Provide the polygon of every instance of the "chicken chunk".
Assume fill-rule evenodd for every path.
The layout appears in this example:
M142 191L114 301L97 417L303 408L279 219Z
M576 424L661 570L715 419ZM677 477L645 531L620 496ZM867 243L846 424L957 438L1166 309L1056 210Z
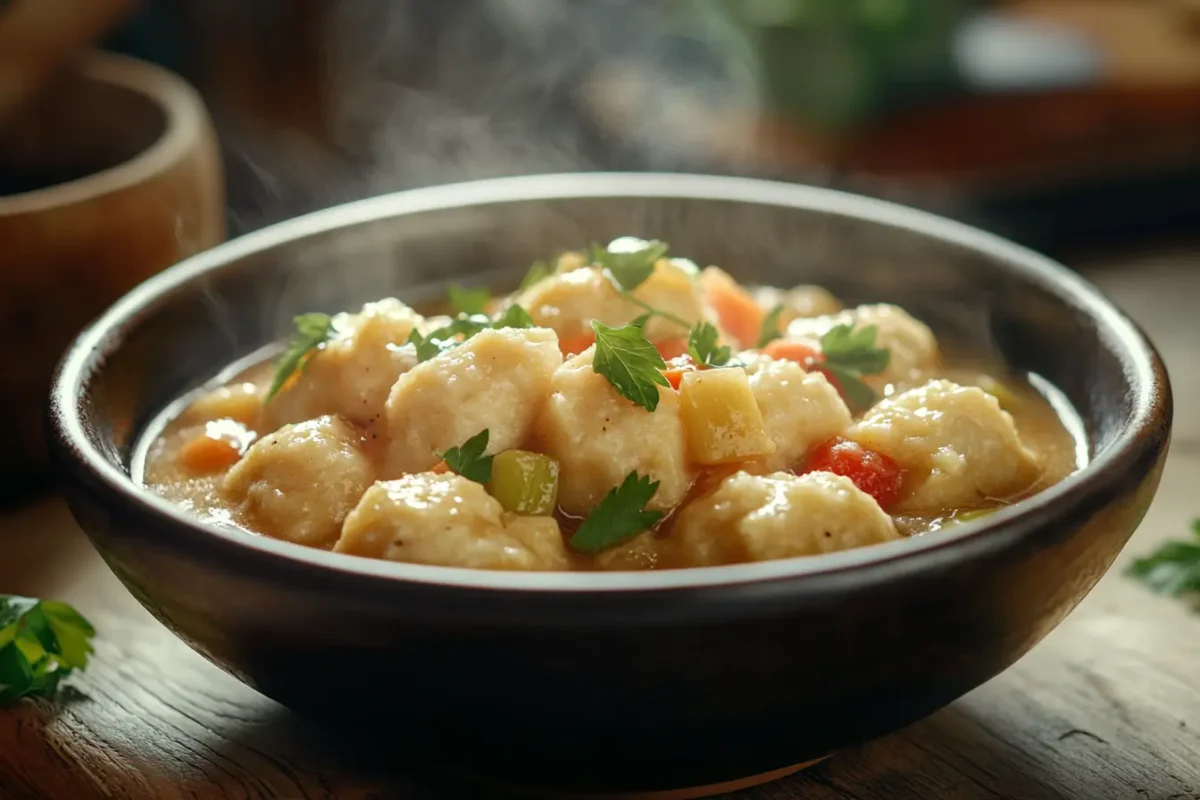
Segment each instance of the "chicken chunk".
M255 529L281 539L311 546L328 546L336 540L343 520L374 478L372 466L359 447L360 435L345 422L334 416L324 416L294 425L287 425L254 443L225 477L223 492L238 508L240 515Z
M883 400L848 431L847 437L869 448L886 454L907 471L916 488L898 504L897 510L930 510L958 507L973 507L993 498L1004 498L1028 488L1040 475L1034 455L1020 441L1011 416L1001 409L997 399L977 387L964 387L941 379Z
M414 348L403 346L413 328L422 322L421 316L399 301L390 298L365 305L358 314L338 314L333 319L334 334L326 344L310 356L302 371L292 382L273 397L264 410L270 428L327 414L336 414L354 423L366 425L380 417L389 392L399 376L417 364Z
M878 389L886 384L907 381L938 364L938 345L930 329L898 306L883 304L860 306L830 315L796 319L787 326L787 338L818 340L832 328L845 324L852 324L857 330L871 325L877 328L876 345L889 351L890 357L888 368L880 375L866 377L866 382Z
M415 367L398 378L386 403L386 419L389 441L385 478L432 468L448 448L458 446L484 429L489 430L488 454L520 446L527 438L551 390L551 376L563 361L554 331L543 328L484 330L467 341Z
M899 538L892 521L871 496L858 489L850 479L830 473L816 472L798 476L781 472L760 476L739 472L724 480L715 491L683 507L672 531L679 566L708 566L822 554L890 541Z
M599 268L588 266L557 273L533 285L518 297L517 302L527 309L537 325L553 328L564 341L591 334L590 322L594 319L614 327L628 324L644 313L644 309L624 298L612 280ZM673 314L690 325L706 318L705 309L691 272L677 260L661 259L648 279L635 289L633 296L659 310ZM646 335L653 342L686 335L688 331L677 323L655 316L645 326Z
M455 474L419 473L373 484L346 519L335 552L418 564L500 570L569 570L569 558L557 522L551 517L524 517L505 513L499 502L487 494L483 486Z
M569 513L586 514L633 470L661 483L648 507L665 511L683 500L693 476L688 460L678 394L661 387L659 404L653 413L620 396L605 377L592 370L593 347L565 362L552 376L552 392L538 426L540 449L560 462L559 505Z
M815 446L844 432L852 423L851 413L836 388L819 372L806 372L797 362L758 357L747 368L750 386L763 417L767 433L775 443L775 452L766 458L765 467L772 471L785 469L798 463Z

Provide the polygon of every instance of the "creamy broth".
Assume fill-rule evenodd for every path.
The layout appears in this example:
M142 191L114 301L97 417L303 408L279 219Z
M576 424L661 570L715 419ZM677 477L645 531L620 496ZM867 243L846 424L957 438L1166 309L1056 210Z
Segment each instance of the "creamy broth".
M499 452L532 454L530 463L554 463L558 501L551 512L521 513L502 504L437 460L450 443L422 449L440 429L405 450L404 442L425 427L453 427L455 413L471 413L452 389L485 367L483 338L467 339L423 361L413 355L392 387L364 380L371 370L418 352L405 333L370 342L361 321L371 314L343 315L342 324L360 338L355 347L338 356L336 336L307 355L305 365L267 404L264 400L277 368L273 358L233 370L166 410L141 446L141 478L147 487L202 520L325 549L419 563L510 569L634 570L689 567L829 552L905 536L929 535L1038 493L1080 467L1083 459L1065 401L1051 402L1028 381L995 365L945 355L952 348L938 348L928 363L915 363L900 376L862 375L874 402L856 409L788 463L778 463L788 430L807 437L807 417L828 414L812 398L837 405L849 389L819 359L833 359L823 350L801 370L790 366L792 340L832 347L830 340L806 334L806 321L831 320L841 306L818 289L744 291L765 314L785 297L794 301L775 345L745 347L734 331L741 324L702 276L670 274L654 304L685 320L692 292L741 366L697 367L694 357L667 361L680 385L656 388L663 400L654 411L639 407L595 376L597 343L579 342L582 328L568 319L575 297L553 292L584 286L590 315L612 296L607 286L595 284L604 296L592 303L592 266L562 265L541 282L545 303L530 289L488 304L494 317L511 301L528 304L536 327L488 332L496 359L512 352L547 354L547 345L530 330L554 329L550 342L567 351L535 378L536 392L519 382L498 389L493 406L525 391L522 407L541 405ZM630 473L651 476L676 497L649 529L596 550L571 546L581 525L621 480L603 459L608 435L615 460L642 465ZM737 392L749 387L763 417L758 435L760 454L742 441L743 457L697 450L696 417L687 395L717 370ZM312 417L333 412L340 381L355 381L354 404L314 433L311 452L284 434ZM442 541L414 522L435 487L456 504ZM680 346L669 326L656 317L638 329L666 358ZM356 485L334 508L302 477L309 474ZM888 370L907 357L906 330L890 334L886 316L877 328L880 347L891 341ZM655 436L685 438L641 451L632 430L644 420ZM448 320L429 320L390 300L423 336ZM448 423L423 404L445 386ZM526 358L485 384L535 370ZM611 422L587 417L593 407L631 416ZM314 401L297 411L292 393L308 391ZM476 361L455 367L471 346L480 350ZM896 438L892 429L912 423L917 434ZM573 447L556 440L564 430L581 438ZM939 497L968 497L970 501L931 506ZM335 371L334 357L348 359L352 373ZM825 520L808 534L795 520ZM499 478L495 466L486 492L498 495ZM269 445L297 455L290 459L264 452ZM1011 476L989 474L1011 460ZM927 456L913 457L913 447L931 447ZM673 462L661 455L668 450L685 454ZM926 395L931 405L907 407ZM493 423L492 442L505 429ZM578 450L602 459L589 463ZM1004 431L1010 424L1018 445ZM819 372L829 380L803 377Z

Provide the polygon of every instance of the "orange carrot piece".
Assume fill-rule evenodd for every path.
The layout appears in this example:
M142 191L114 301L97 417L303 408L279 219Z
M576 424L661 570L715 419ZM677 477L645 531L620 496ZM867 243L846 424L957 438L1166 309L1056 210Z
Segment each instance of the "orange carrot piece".
M684 354L668 360L666 369L663 370L663 374L673 389L678 390L683 376L686 372L694 372L698 370L697 366L690 356Z
M734 337L742 347L755 347L760 335L765 312L746 291L724 272L710 268L701 273L700 283L709 304L717 315L720 327Z
M766 345L762 350L763 354L777 360L790 360L798 362L808 367L819 357L818 350L807 344L800 342L777 339Z
M203 433L183 444L179 452L179 461L189 472L195 475L211 474L228 468L238 461L241 454L237 443L225 438L213 438Z
M687 338L680 338L670 339L659 342L655 345L664 360L668 361L681 356L687 355L688 351L688 343Z
M451 471L449 466L445 460L441 460L429 470L431 473L438 474L444 474Z
M593 344L595 338L593 332L589 332L559 339L560 350L564 356L571 356L582 352Z

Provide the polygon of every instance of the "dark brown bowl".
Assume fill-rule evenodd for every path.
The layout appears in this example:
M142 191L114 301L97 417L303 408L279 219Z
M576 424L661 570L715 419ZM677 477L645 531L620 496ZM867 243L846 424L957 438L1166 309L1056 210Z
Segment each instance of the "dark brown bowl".
M1143 516L1158 484L1170 433L1171 397L1164 365L1139 330L1084 279L1031 252L967 227L897 206L824 190L732 178L596 174L528 177L425 189L358 202L287 222L213 249L143 283L82 334L60 365L51 399L51 446L75 515L119 578L160 620L206 656L274 699L320 718L354 722L397 758L417 756L510 782L581 791L651 790L707 785L805 762L917 720L1006 669L1060 622L1101 577ZM957 530L837 554L748 565L652 573L520 574L429 567L359 559L205 526L139 487L129 474L138 433L162 406L232 361L282 337L293 313L345 309L388 294L419 303L445 281L473 276L512 286L530 261L556 250L623 234L659 237L700 263L719 263L747 281L823 283L850 301L881 300L905 305L941 333L1053 382L1078 410L1089 466L1030 500Z

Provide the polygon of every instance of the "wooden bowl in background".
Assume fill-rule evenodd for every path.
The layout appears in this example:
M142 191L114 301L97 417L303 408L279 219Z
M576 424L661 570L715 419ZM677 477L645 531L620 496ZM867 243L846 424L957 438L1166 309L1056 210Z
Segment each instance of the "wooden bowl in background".
M85 56L0 130L0 335L10 354L0 375L0 406L6 412L0 424L0 502L12 502L42 481L47 474L41 422L51 373L59 356L76 332L130 288L169 265L224 239L224 187L216 138L201 98L185 81L155 66L126 58L96 53Z

